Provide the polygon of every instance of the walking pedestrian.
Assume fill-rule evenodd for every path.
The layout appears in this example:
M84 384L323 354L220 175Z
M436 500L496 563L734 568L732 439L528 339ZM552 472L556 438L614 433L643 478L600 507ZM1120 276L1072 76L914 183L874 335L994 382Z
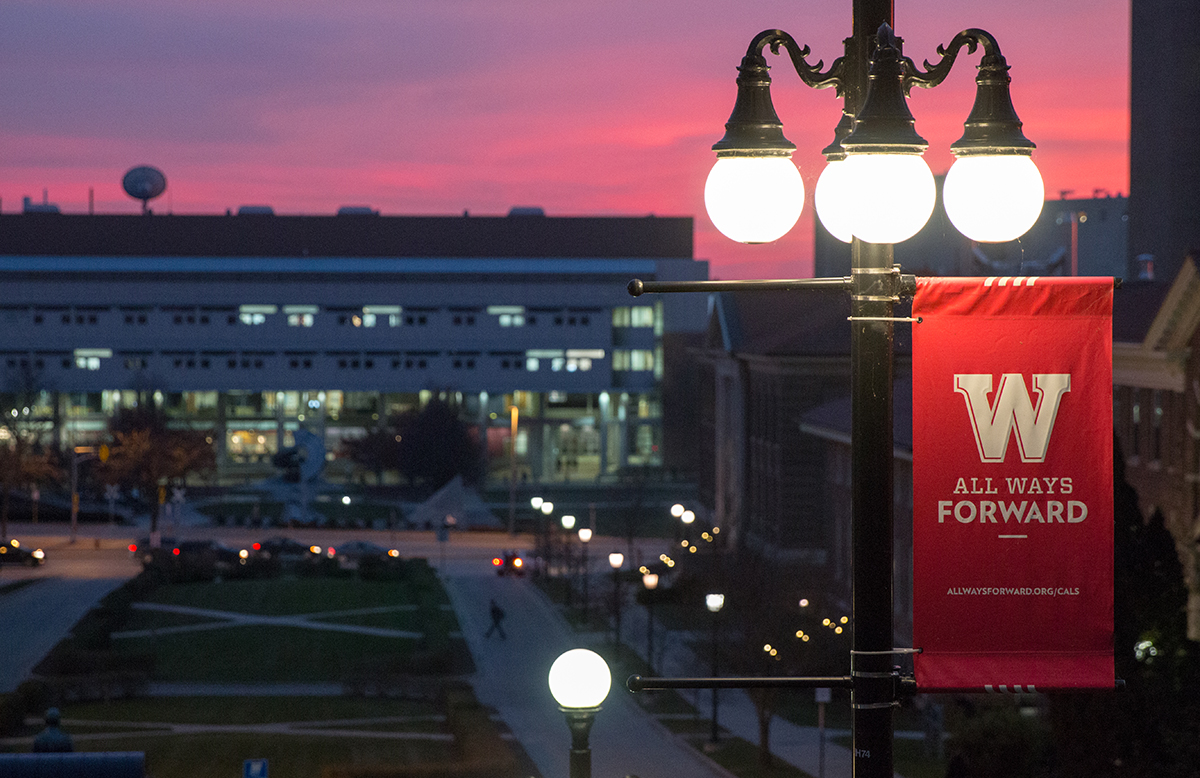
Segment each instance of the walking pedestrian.
M485 633L485 638L489 638L494 631L498 632L501 639L506 639L506 634L503 628L502 623L505 617L505 612L493 598L490 602L490 607L491 625Z

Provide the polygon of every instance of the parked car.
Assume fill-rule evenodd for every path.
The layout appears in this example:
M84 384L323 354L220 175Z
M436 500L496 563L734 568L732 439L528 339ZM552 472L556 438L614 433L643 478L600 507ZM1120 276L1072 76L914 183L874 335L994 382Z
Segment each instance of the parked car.
M245 569L248 564L248 552L236 550L214 540L191 540L176 543L172 545L164 544L159 549L147 549L142 555L143 565L148 568L156 568L167 574L171 579L180 581L211 580L220 577L245 574Z
M45 553L41 548L29 549L23 548L17 539L12 539L6 544L0 544L0 564L19 564L31 567L45 563Z
M333 547L327 554L337 562L339 568L352 570L359 569L364 562L372 563L385 562L399 559L399 552L395 549L390 549L368 541L358 540L351 540Z
M279 536L267 539L253 544L250 551L250 556L265 560L278 562L284 565L313 562L321 556L320 551L314 552L313 547L288 537Z
M492 563L499 577L503 577L510 574L516 577L523 577L525 573L525 561L516 551L507 551L502 554L492 558Z
M151 540L149 537L143 537L132 543L128 547L131 554L145 565L149 564L153 559L152 555ZM160 548L166 548L169 550L177 544L177 540L173 537L161 537L159 545Z

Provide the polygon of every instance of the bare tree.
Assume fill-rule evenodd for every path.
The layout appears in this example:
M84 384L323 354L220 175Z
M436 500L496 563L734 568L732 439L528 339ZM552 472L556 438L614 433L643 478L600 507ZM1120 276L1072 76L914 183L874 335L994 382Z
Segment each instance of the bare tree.
M151 514L151 532L156 532L160 507L159 491L174 483L179 483L190 474L207 472L215 467L215 452L210 442L210 432L188 429L171 429L164 413L151 405L141 405L133 409L124 409L111 419L109 430L113 440L108 461L96 463L98 474L108 482L119 484L138 493L140 501Z
M16 382L15 391L6 394L0 408L0 498L0 540L6 540L12 492L16 489L59 480L61 476L54 453L45 440L53 427L53 420L37 413L37 409L45 404L46 395L39 387L39 375L26 364Z

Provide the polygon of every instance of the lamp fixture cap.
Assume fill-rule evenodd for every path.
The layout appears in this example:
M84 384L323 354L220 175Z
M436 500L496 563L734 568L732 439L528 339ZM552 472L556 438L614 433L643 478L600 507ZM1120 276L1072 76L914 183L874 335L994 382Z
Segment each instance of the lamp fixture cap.
M782 125L773 106L769 90L770 84L769 68L763 55L746 54L738 68L739 74L737 81L738 90L734 108L727 123L725 136L712 147L718 157L737 156L777 156L790 157L797 147L782 134Z
M883 24L879 30L877 48L871 60L867 95L852 132L840 143L847 153L922 154L929 143L914 130L915 121L906 103L904 80L906 73L905 63L900 48L902 41L896 37L888 24Z
M984 57L979 67L979 73L976 79L977 89L974 105L965 123L963 136L951 145L951 150L956 157L979 155L1031 155L1035 145L1023 135L1021 122L1016 113L1011 101L1009 67L1001 54L995 53Z

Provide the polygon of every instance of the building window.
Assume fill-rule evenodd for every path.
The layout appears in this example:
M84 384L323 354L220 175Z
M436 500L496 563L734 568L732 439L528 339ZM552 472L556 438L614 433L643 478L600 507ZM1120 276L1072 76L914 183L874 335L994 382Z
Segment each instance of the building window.
M1157 461L1161 460L1162 454L1162 421L1164 413L1162 393L1160 390L1154 390L1152 394L1153 411L1152 426L1152 460Z
M310 313L293 313L287 315L287 325L295 327L312 327L314 323L314 315Z
M1134 389L1134 399L1131 408L1131 443L1129 456L1134 457L1138 457L1140 453L1141 421L1141 408L1140 399L1138 396L1138 390Z
M612 323L614 327L627 327L650 328L655 327L655 308L651 306L619 306L612 309Z
M618 349L613 351L613 369L620 371L651 371L655 369L655 351L645 349L636 349L628 350Z
M266 317L277 313L278 309L276 305L240 305L237 320L246 325L263 325L266 321Z

